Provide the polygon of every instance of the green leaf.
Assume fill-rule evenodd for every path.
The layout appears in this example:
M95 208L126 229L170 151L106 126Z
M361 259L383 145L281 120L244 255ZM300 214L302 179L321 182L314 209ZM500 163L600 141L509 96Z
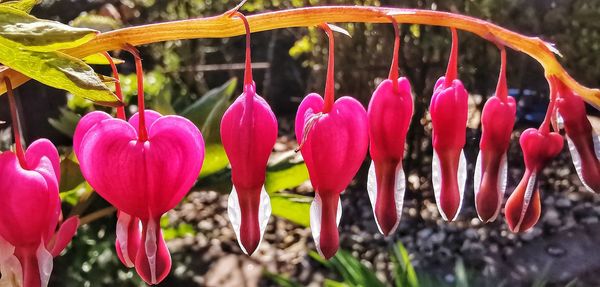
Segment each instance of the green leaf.
M93 70L93 69L79 59L70 56L60 52L39 52L22 50L12 45L6 45L0 41L0 63L5 65L19 72L44 84L57 88L66 90L73 94L93 101L99 104L114 106L119 106L119 102L116 96L102 81Z
M60 192L67 192L77 188L79 185L85 181L80 170L80 166L73 152L61 159L60 165L61 179L59 187Z
M283 287L302 287L302 285L282 275L269 272L263 272L264 276L270 280L278 286Z
M277 193L270 196L272 211L273 214L305 227L310 226L310 205L313 198L310 197L299 195Z
M205 124L209 121L210 116L215 117L218 115L211 112L217 107L219 102L223 102L228 103L226 109L233 101L232 97L237 85L237 79L233 78L221 86L211 90L204 95L198 100L181 112L180 115L187 118L199 127L204 133L204 129L209 127Z
M344 250L339 250L331 260L334 269L340 273L344 279L344 283L345 283L351 286L371 286L376 287L380 286L383 287L386 285L377 278L374 272L361 263L358 259L354 257L348 252Z
M309 176L307 168L304 162L293 162L296 152L290 151L288 155L283 157L279 162L267 168L265 183L265 188L268 193L294 188L300 185L309 179Z
M75 129L80 119L79 115L65 108L59 108L60 114L58 119L50 118L48 120L51 126L52 126L59 131L64 134L72 138L74 134Z
M398 242L393 249L392 257L392 261L394 265L394 279L396 287L420 287L417 275L411 262L407 251L402 243Z
M29 13L33 8L40 1L36 0L16 0L12 1L7 1L0 3L0 7L5 6L9 7Z
M329 279L325 279L323 285L325 287L346 287L350 286L342 282L340 282L333 280Z
M91 40L96 37L97 31L85 28L76 28L54 21L38 19L22 11L10 7L0 6L0 40L3 44L11 47L40 52L46 52L72 48L79 46Z
M222 144L207 144L205 147L205 156L200 175L199 177L202 178L206 177L220 171L224 169L228 166L229 162Z
M122 27L122 23L114 18L105 16L86 13L83 13L69 23L73 26L76 27L88 28L103 32L107 32L109 31L118 29Z
M110 64L106 57L101 53L98 53L87 56L82 59L85 63L95 65L108 65ZM124 61L120 59L116 58L112 58L114 63L117 65L124 63Z

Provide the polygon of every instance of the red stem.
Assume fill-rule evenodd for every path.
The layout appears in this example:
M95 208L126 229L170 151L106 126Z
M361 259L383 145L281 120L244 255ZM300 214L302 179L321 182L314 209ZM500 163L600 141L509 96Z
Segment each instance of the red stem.
M551 116L554 111L555 107L555 103L557 94L556 79L552 76L548 78L548 81L550 89L550 101L548 105L548 107L544 120L540 126L539 131L543 134L547 134L551 131L549 126L551 121Z
M453 27L451 28L452 38L452 45L449 60L444 83L446 87L452 86L451 85L453 80L456 79L457 75L458 49L458 38L456 29Z
M395 36L393 56L389 74L388 79L392 81L393 85L392 85L394 93L398 93L398 79L399 75L398 68L398 62L400 43L398 24L394 17L389 17L393 24Z
M20 129L19 121L18 112L15 99L13 92L12 86L9 78L5 76L4 80L7 90L11 115L12 125L14 135L16 150L16 154L20 164L22 168L26 168L25 154L22 143Z
M134 57L136 69L137 83L138 105L139 124L138 131L138 140L142 142L148 140L148 136L146 127L145 122L145 111L144 94L144 90L143 71L141 58L138 50L134 47L130 45L125 45L124 49L131 53Z
M122 89L121 88L119 76L117 68L112 58L108 53L109 52L103 52L104 57L105 56L109 63L111 67L113 75L113 79L114 77L116 81L115 84L115 91L117 98L121 101L123 101ZM122 106L117 107L117 118L124 120L126 120L124 105Z
M237 11L233 14L240 18L243 22L246 33L246 42L245 61L245 65L244 84L247 85L251 85L253 82L251 62L251 33L248 21L245 16L241 13Z
M505 104L507 101L508 92L506 76L506 51L504 46L500 46L501 63L501 67L497 86L496 91L496 96L500 98Z
M333 32L329 26L325 22L319 26L326 32L329 42L327 75L326 78L325 92L324 95L325 101L323 111L323 113L328 113L332 108L335 100L335 96L334 67L334 36Z

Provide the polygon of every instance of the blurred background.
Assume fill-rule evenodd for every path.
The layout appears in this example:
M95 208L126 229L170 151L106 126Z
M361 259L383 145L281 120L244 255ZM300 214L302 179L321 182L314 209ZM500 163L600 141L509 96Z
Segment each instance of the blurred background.
M431 126L427 110L435 80L445 72L451 36L447 28L402 24L401 29L400 73L411 81L415 103L415 113L407 140L404 168L408 182L401 223L396 233L387 239L378 233L366 191L367 158L351 186L342 196L343 215L340 226L341 251L328 263L317 256L308 226L308 207L314 194L300 156L292 151L297 146L293 132L293 121L298 104L307 93L324 91L328 39L316 28L292 28L252 34L252 57L257 90L270 104L279 120L279 138L269 165L266 185L272 199L273 214L259 250L252 258L242 254L226 215L227 197L231 189L230 174L218 135L221 114L241 91L240 80L243 76L244 37L174 41L138 47L144 61L146 97L149 107L165 114L179 114L190 118L202 131L207 142L207 157L197 184L179 206L160 220L174 261L170 276L158 286L564 286L600 286L600 197L585 191L574 170L567 148L544 170L542 182L542 219L532 230L519 234L510 233L502 215L494 223L483 225L476 216L473 199L472 176L480 139L480 113L486 98L494 94L500 63L497 47L469 33L460 32L459 76L470 93L470 114L465 151L469 165L465 202L457 222L444 223L435 205L431 181ZM84 182L71 151L72 133L81 115L96 109L109 110L31 81L17 90L22 110L22 121L26 143L45 136L60 146L62 157L61 196L65 215L80 215L84 224L65 253L55 261L51 286L144 286L136 274L119 263L114 250L116 216L113 209ZM537 36L555 44L562 54L560 61L574 78L586 86L600 87L600 2L583 0L417 0L249 0L240 10L246 14L317 5L369 5L427 9L460 13L486 20L526 35ZM44 0L31 13L36 16L103 31L143 24L217 15L235 6L236 2L221 0ZM349 31L353 38L336 34L336 94L354 96L366 106L373 90L388 74L394 38L391 24L337 23ZM546 110L548 89L541 66L527 55L508 51L508 79L510 94L518 100L517 121L509 154L508 194L513 190L523 173L523 161L517 138L523 129L540 125ZM136 87L133 61L128 54L116 51L113 55L126 61L118 67L130 114L136 111ZM0 126L0 146L5 150L11 142L10 122ZM0 119L9 119L7 97L0 97ZM109 67L95 66L97 72L110 76ZM593 125L597 111L589 109Z

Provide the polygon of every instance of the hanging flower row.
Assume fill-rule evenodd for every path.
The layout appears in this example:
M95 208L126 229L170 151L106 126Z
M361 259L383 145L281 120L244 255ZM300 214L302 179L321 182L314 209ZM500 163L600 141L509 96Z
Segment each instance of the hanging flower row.
M170 273L171 259L159 223L162 215L177 205L194 185L202 166L205 148L202 134L192 122L180 116L165 116L144 107L142 59L132 45L121 47L133 55L137 74L138 112L127 119L123 107L117 108L116 118L105 112L91 112L81 119L74 134L73 149L80 163L83 176L98 193L118 210L115 247L119 258L124 265L135 270L147 284L158 284ZM295 130L298 146L308 169L315 196L310 209L310 224L317 251L328 259L337 252L339 244L338 227L342 213L340 194L348 187L369 152L372 161L368 172L367 189L377 226L382 234L389 236L397 229L401 216L406 183L403 167L404 147L413 112L413 102L410 82L398 74L399 32L395 17L384 15L393 23L395 34L392 61L388 77L375 90L367 109L353 97L335 98L334 67L334 32L342 29L325 23L320 25L329 40L327 75L323 96L311 92L299 105L295 121ZM17 107L9 78L4 78L10 104L16 150L0 153L0 207L0 282L7 280L26 287L47 286L52 267L52 258L60 253L72 238L79 223L76 217L63 220L58 193L60 173L58 152L51 142L44 139L36 141L25 150L20 135ZM264 187L267 162L277 138L277 120L268 103L258 95L252 76L250 41L251 27L245 16L233 10L228 16L240 20L246 30L246 53L243 92L223 115L220 129L221 139L231 166L233 188L228 199L228 214L242 251L250 256L258 249L271 214L270 198ZM539 179L541 171L563 148L563 138L558 132L563 126L576 171L584 184L591 191L600 192L600 140L585 117L585 102L556 77L549 76L550 102L545 120L538 129L529 128L521 134L520 141L525 161L525 174L506 202L505 215L509 228L515 232L526 231L539 220L541 209ZM436 82L429 109L431 115L433 156L431 173L436 202L441 216L449 222L459 217L465 191L467 164L464 154L469 93L458 78L458 33L452 28L452 45L446 74ZM494 221L501 210L507 179L507 153L516 113L516 100L508 96L505 47L500 44L501 65L496 94L485 103L482 115L482 134L474 178L475 205L479 218L484 222ZM111 64L116 82L116 96L122 100L117 70L109 54L103 53Z

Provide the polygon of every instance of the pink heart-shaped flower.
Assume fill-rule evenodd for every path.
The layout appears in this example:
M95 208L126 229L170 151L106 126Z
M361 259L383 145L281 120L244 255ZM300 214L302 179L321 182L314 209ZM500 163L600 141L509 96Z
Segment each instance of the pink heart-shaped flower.
M561 135L553 132L545 133L541 132L533 128L524 131L520 138L520 144L523 151L526 170L523 177L515 190L510 196L506 203L505 212L507 223L511 231L516 232L521 232L527 230L537 223L541 214L541 206L538 182L538 175L547 164L548 162L559 154L563 146L563 139Z
M79 160L83 175L93 188L104 198L122 212L141 219L143 227L140 247L136 256L135 268L145 281L153 285L164 279L170 270L171 262L159 225L161 215L176 206L193 185L200 171L204 156L204 143L201 133L195 125L185 118L178 116L163 116L153 111L144 111L145 118L148 129L148 139L142 142L138 138L137 128L139 121L137 113L128 122L95 112L88 115L81 120L74 138L74 149Z
M307 96L300 105L296 116L295 125L296 138L301 146L301 153L306 163L311 181L317 195L311 207L311 227L318 250L326 258L332 257L338 249L339 239L337 228L341 214L339 195L349 184L361 165L367 152L368 144L367 118L365 109L358 101L350 97L340 97L333 105L329 112L323 114L324 100L317 94L312 93Z

